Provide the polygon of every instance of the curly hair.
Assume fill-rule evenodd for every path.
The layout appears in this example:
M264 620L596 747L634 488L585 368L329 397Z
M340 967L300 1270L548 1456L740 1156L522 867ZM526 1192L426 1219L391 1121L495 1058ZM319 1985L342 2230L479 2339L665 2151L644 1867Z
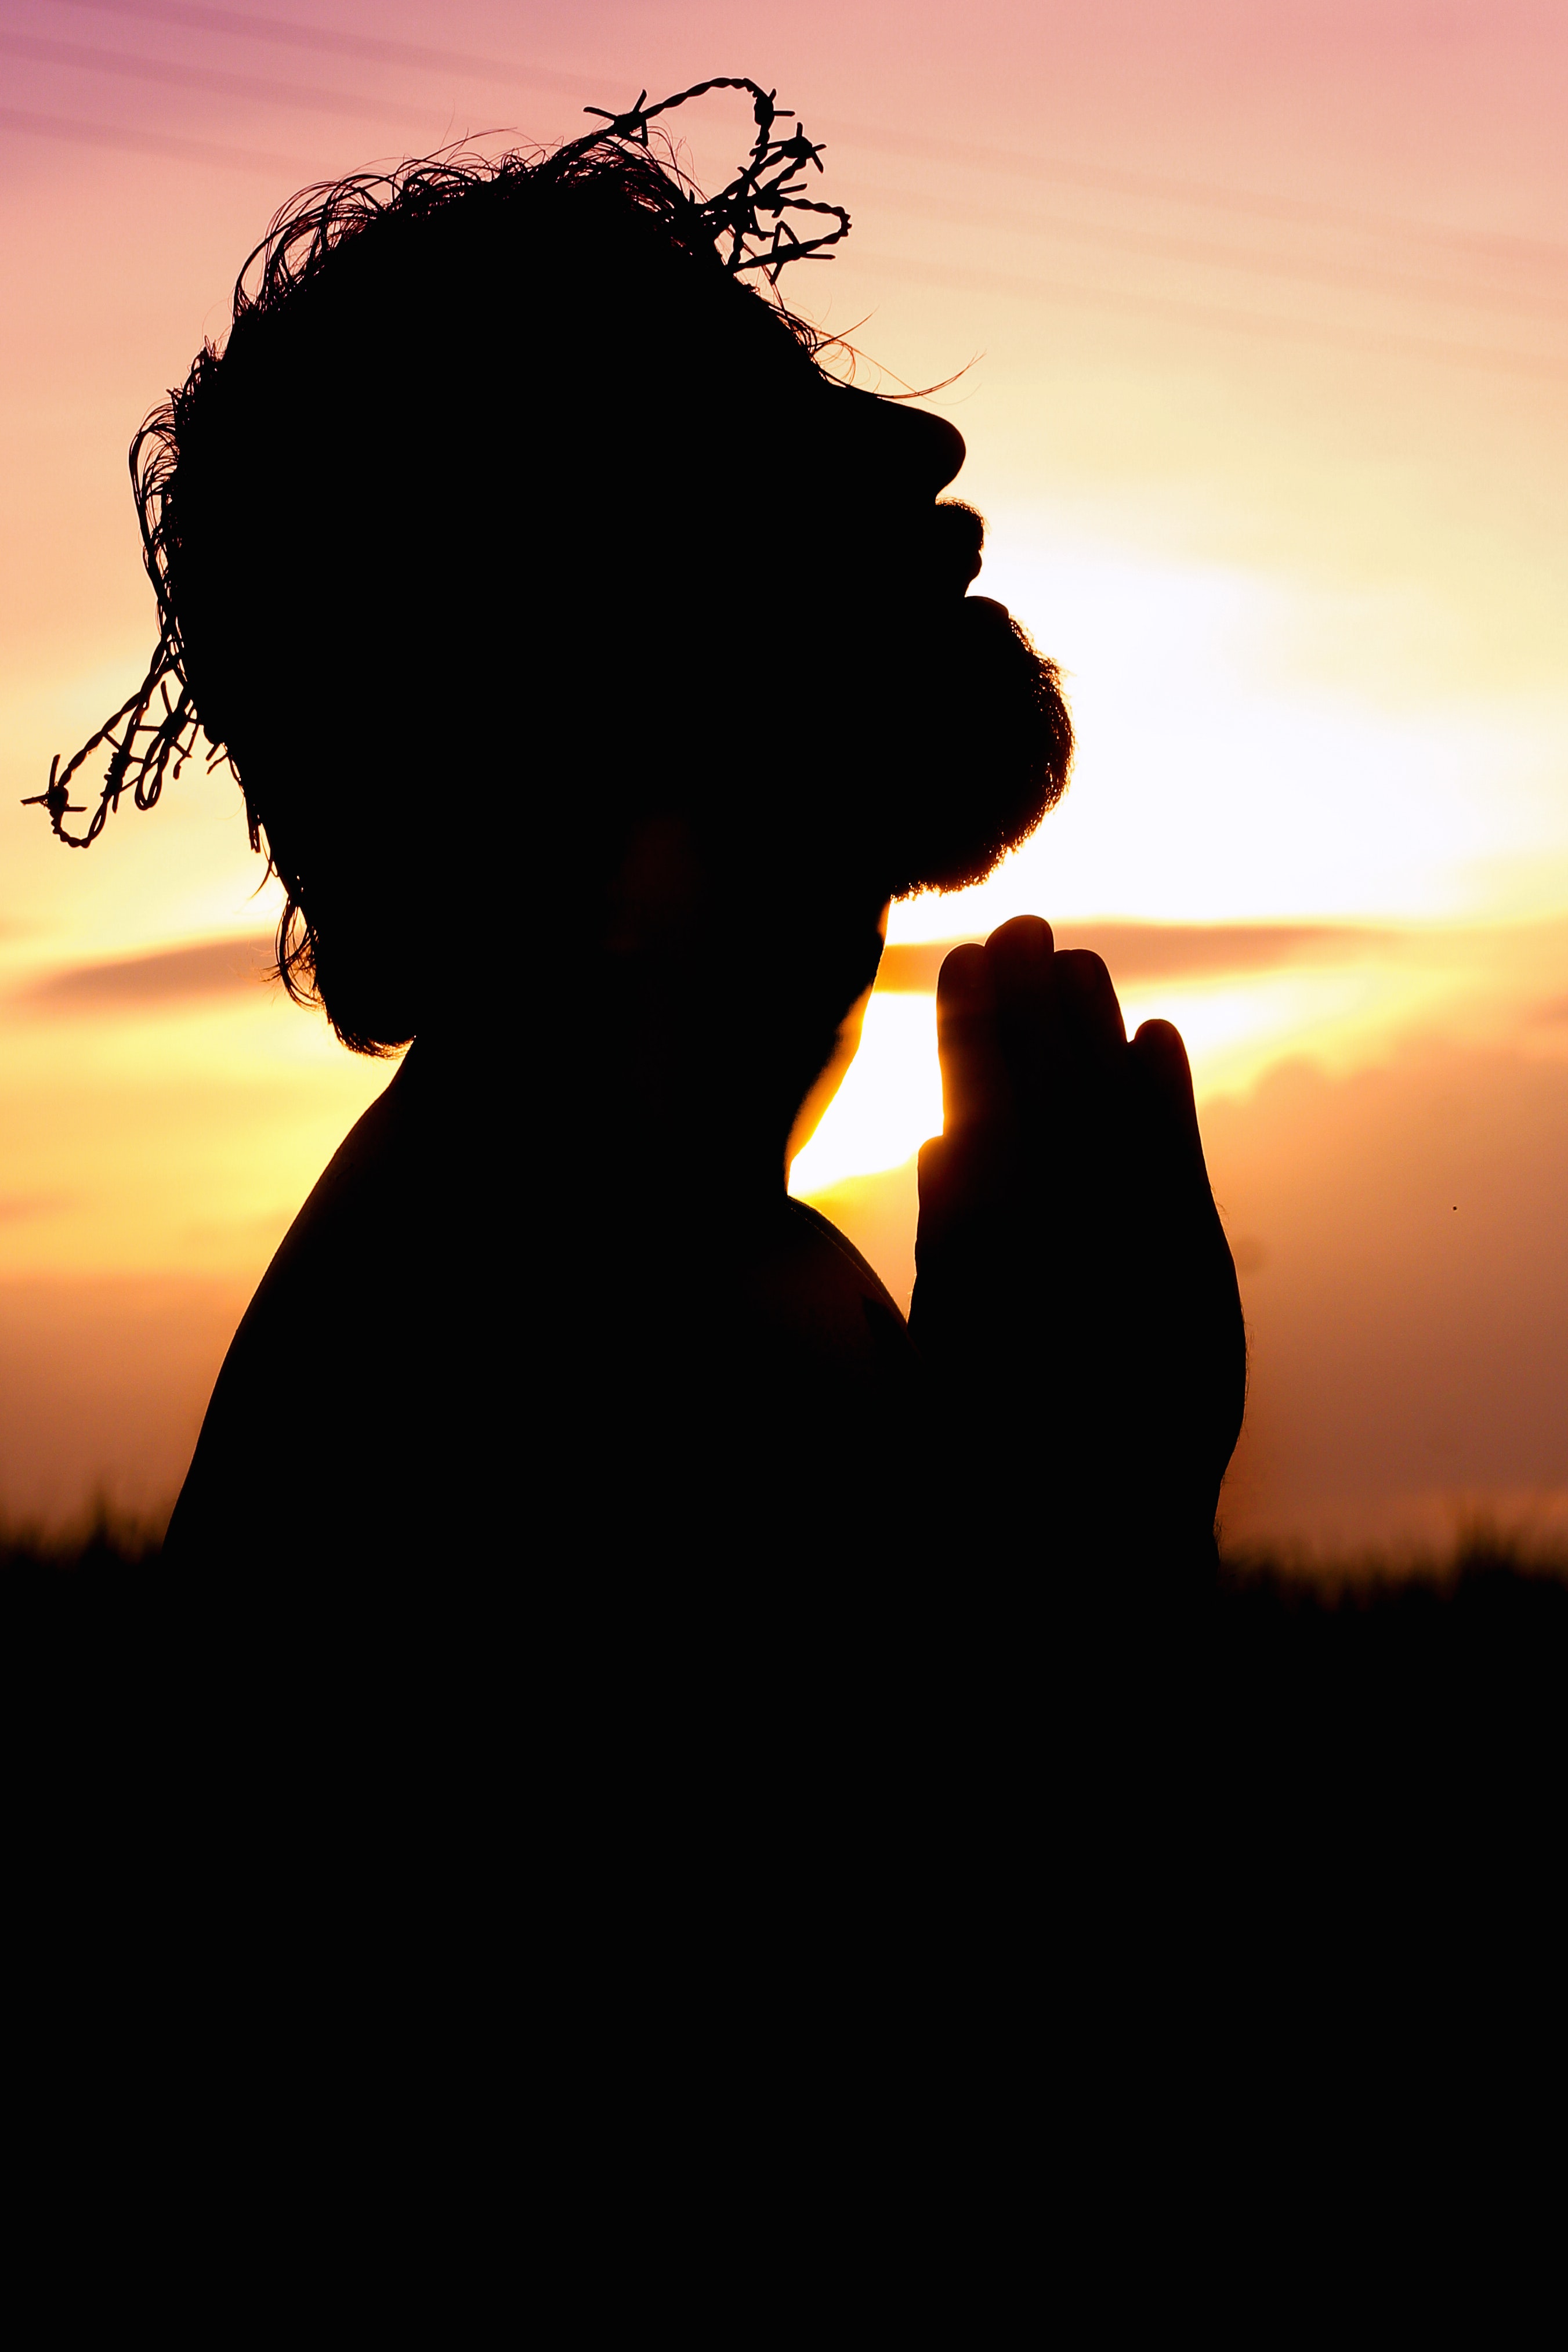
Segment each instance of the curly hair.
M346 833L361 858L385 825L374 796L347 814L318 775L308 823L297 773L319 748L321 710L305 673L356 626L342 600L301 629L301 543L330 508L333 530L318 531L316 590L331 589L330 553L351 544L386 556L394 580L423 568L447 579L473 552L430 528L433 480L461 478L472 507L486 495L468 459L499 421L496 382L518 347L515 330L497 336L494 320L514 299L547 340L594 299L622 313L632 335L652 311L766 352L772 363L813 364L825 339L779 299L740 280L716 245L713 212L674 162L607 132L549 153L437 157L300 192L277 215L238 274L227 342L204 346L183 385L141 425L130 453L145 562L159 608L161 637L141 688L51 781L45 799L61 837L85 846L127 788L148 809L205 736L210 765L225 759L244 792L250 840L285 886L277 967L291 997L323 1005L339 1036L356 1052L386 1053L415 1032L417 1004L383 972L371 976L361 937L342 953L348 898L327 879ZM64 831L71 777L105 741L112 752L99 803L83 836ZM267 640L279 625L293 668L290 722L258 717L257 667L276 677L277 652ZM452 371L473 358L475 319L488 312L486 361L456 393ZM423 615L423 646L402 650L451 660L441 621ZM445 721L476 717L459 679ZM377 502L397 508L396 533L378 528ZM442 374L447 412L427 396Z
M384 1054L433 1023L505 1014L517 990L513 877L544 890L535 945L580 943L585 891L602 922L641 824L677 805L738 877L764 867L853 876L884 894L978 881L1061 795L1072 747L1059 676L1001 607L962 593L979 567L980 518L936 499L964 450L953 430L853 389L822 363L833 344L779 299L778 271L833 247L849 216L799 192L819 154L805 134L778 138L772 92L751 92L758 139L740 174L711 200L648 145L649 119L711 85L629 113L554 153L437 157L302 193L280 214L239 275L230 331L137 434L131 463L162 634L143 686L39 795L63 840L90 843L126 790L148 808L203 737L242 785L251 839L284 886L277 967L290 995L319 1005L352 1050ZM66 831L71 778L103 742L111 752L98 807L82 836ZM779 687L796 689L789 736L778 725ZM782 215L811 215L803 239Z

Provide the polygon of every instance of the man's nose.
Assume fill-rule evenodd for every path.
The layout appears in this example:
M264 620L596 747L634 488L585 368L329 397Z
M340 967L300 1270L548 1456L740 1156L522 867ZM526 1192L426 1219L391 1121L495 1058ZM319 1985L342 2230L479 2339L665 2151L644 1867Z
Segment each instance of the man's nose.
M967 453L966 444L957 428L946 419L925 411L907 406L896 413L919 432L918 461L929 475L933 495L946 487L961 470Z
M851 386L834 386L831 396L844 404L840 412L851 440L859 443L863 461L920 496L934 498L957 475L966 458L966 443L956 426L933 413Z

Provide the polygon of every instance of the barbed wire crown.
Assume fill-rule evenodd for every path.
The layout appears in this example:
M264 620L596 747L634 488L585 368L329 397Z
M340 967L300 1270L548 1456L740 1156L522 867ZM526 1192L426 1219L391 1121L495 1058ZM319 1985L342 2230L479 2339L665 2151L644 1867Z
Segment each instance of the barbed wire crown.
M726 266L733 274L758 268L776 285L779 271L790 262L809 258L831 259L830 251L850 231L851 217L843 207L807 197L801 175L810 165L822 173L822 143L810 142L801 124L791 138L775 138L775 123L797 120L792 110L776 105L777 89L766 91L747 78L714 78L648 107L644 89L634 106L619 116L591 106L583 111L602 118L608 127L572 144L581 148L600 138L614 138L647 146L649 125L659 116L716 89L744 89L751 95L757 132L752 151L736 178L716 195L698 203L696 212L717 243L728 240ZM837 226L803 240L785 215L791 212L832 217Z
M146 419L131 446L130 465L142 535L144 562L158 601L162 632L147 673L138 688L64 765L55 753L45 790L21 803L46 808L55 835L69 847L91 846L128 791L140 811L156 806L170 770L176 781L208 731L207 769L228 758L228 746L204 729L186 673L183 644L165 577L160 509L175 467L168 406ZM634 105L619 113L592 106L582 110L603 124L554 152L556 164L610 142L648 150L650 127L658 118L714 90L745 91L751 96L756 133L751 149L733 179L716 195L705 198L686 182L671 152L666 168L690 198L693 223L712 236L728 273L759 272L776 288L781 269L797 260L827 260L852 226L846 209L807 195L809 170L822 172L822 144L811 142L792 109L777 105L777 93L745 77L716 77L649 105L645 88ZM86 830L73 834L65 819L89 812L70 798L72 783L86 762L107 745L110 757ZM267 265L288 216L284 215L245 268L261 257ZM835 224L803 237L789 215L809 215ZM251 846L260 848L259 820L246 795ZM352 184L372 210L378 208L368 179ZM243 270L235 299L236 320L245 304ZM778 135L779 124L795 123L793 133Z

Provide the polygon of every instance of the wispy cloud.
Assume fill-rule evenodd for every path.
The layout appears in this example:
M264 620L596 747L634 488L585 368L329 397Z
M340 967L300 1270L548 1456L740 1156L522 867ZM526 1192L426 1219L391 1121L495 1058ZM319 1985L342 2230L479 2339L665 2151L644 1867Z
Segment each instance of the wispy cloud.
M1085 949L1101 955L1117 980L1147 981L1261 971L1306 963L1355 961L1390 950L1403 935L1396 929L1354 925L1208 924L1107 922L1055 927L1056 944L1061 949ZM883 993L927 993L934 991L942 962L957 939L887 946L876 983Z
M231 937L128 959L82 963L63 968L18 990L12 1003L59 1013L99 1014L116 1012L142 1012L194 999L216 997L255 989L265 977L272 957L271 939Z
M62 1192L43 1193L0 1193L0 1225L23 1223L50 1214L68 1204L69 1196Z

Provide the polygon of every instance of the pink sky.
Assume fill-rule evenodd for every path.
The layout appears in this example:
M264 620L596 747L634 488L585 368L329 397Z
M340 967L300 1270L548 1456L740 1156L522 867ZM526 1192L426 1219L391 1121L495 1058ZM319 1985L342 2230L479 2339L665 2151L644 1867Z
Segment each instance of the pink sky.
M1026 904L1064 923L1339 926L1308 964L1155 974L1128 950L1128 1000L1183 1021L1193 1041L1218 1185L1239 1241L1254 1346L1253 1412L1229 1507L1238 1528L1340 1541L1435 1526L1479 1496L1511 1511L1568 1508L1568 1371L1548 1333L1568 1301L1563 1246L1568 982L1568 704L1563 654L1568 535L1568 164L1562 142L1568 18L1551 5L940 6L344 6L246 14L166 0L0 6L0 399L6 426L0 586L0 1507L63 1512L99 1476L150 1508L172 1492L226 1328L318 1169L386 1073L344 1055L313 1020L227 973L272 919L229 787L185 785L152 817L121 815L89 859L63 854L18 800L135 682L152 634L123 460L133 426L224 323L236 267L295 185L472 135L489 146L574 133L581 112L726 71L759 75L828 142L826 189L856 216L842 258L797 291L894 378L961 380L936 398L970 443L963 489L991 520L987 577L1068 667L1083 748L1072 793L1026 853L972 901L894 909L895 942L973 933ZM818 1175L898 1287L913 1216L911 1149L931 1093L921 1004L891 997L816 1145ZM726 174L746 135L745 109L713 101L680 120L698 176ZM166 986L82 972L194 950ZM1451 1223L1424 1258L1425 1185ZM538 887L518 873L520 924Z

